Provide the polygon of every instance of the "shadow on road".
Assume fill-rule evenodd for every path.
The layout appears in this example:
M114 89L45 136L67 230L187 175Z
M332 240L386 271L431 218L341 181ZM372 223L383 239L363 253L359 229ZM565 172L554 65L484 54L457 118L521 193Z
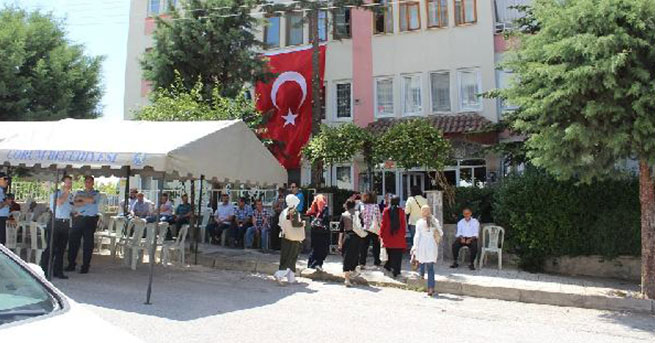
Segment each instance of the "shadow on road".
M600 315L599 317L609 322L614 323L620 324L626 326L635 330L651 333L655 333L655 315L639 314L628 312L611 312Z
M259 275L253 276L203 268L192 267L186 269L156 266L152 290L151 305L145 305L148 276L148 265L139 266L135 272L121 264L119 260L113 262L108 256L94 256L91 272L85 275L69 272L70 280L55 280L54 284L68 296L77 302L120 311L132 312L180 321L187 321L210 316L269 305L296 293L313 293L305 283L278 287L270 278ZM238 280L240 285L238 289L233 286ZM247 282L242 281L247 278Z

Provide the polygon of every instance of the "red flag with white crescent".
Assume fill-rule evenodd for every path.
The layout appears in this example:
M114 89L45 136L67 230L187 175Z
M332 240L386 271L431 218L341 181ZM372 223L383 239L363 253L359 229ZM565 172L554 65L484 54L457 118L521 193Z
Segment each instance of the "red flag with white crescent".
M271 72L278 76L267 83L258 83L255 88L257 96L257 109L263 113L273 112L266 126L267 130L261 137L273 140L273 146L272 151L280 163L289 170L300 167L300 153L302 148L308 141L311 133L312 117L312 88L311 84L312 68L312 49L309 47L298 50L278 52L265 55L268 59ZM320 47L319 69L320 83L322 86L325 62L325 45Z

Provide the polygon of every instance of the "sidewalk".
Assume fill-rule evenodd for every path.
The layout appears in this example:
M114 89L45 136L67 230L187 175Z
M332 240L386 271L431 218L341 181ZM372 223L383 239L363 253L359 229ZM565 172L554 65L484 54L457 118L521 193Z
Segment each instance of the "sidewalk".
M451 270L446 263L440 261L435 271L437 284L436 291L442 293L531 303L588 308L604 310L629 311L655 314L655 300L639 299L639 285L627 281L581 277L571 277L542 274L534 274L512 269L497 270L495 265L490 265L481 270L471 271L465 266ZM226 270L234 270L272 275L278 269L279 253L264 253L254 250L230 249L201 243L198 255L198 264L209 267ZM357 280L357 284L364 285L401 288L415 290L425 290L425 281L419 278L418 274L410 270L409 261L405 260L402 275L396 279L385 276L381 270L371 267L366 269ZM340 256L329 255L324 265L324 273L307 268L307 255L301 255L298 264L300 275L316 281L343 282L343 276ZM194 254L190 253L187 260L189 264L194 264Z

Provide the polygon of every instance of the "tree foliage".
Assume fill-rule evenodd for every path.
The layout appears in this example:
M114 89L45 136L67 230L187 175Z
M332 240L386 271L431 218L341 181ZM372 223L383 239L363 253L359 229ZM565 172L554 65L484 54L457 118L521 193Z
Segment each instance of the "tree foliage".
M153 49L145 53L142 63L145 79L152 81L155 88L167 88L176 82L175 70L181 75L183 85L190 91L196 84L199 79L203 86L203 96L208 99L214 95L216 83L221 85L219 95L233 97L240 95L243 85L265 79L268 75L266 63L257 53L256 48L261 46L255 35L259 21L249 13L261 2L257 0L189 0L182 3L182 10L172 10L169 17L156 19L157 27L153 34L154 44Z
M643 0L592 0L560 1L536 0L532 12L541 29L531 34L519 34L521 43L517 45L517 50L510 52L503 67L513 71L516 77L512 86L499 92L500 96L519 106L519 110L506 114L513 129L526 134L527 155L535 165L543 167L562 178L579 175L586 181L613 174L613 166L617 161L627 158L647 158L651 163L655 161L655 90L652 83L655 78L655 50L651 48L655 42L655 3Z
M339 126L331 126L323 125L318 135L314 136L303 149L303 155L312 163L319 161L330 165L350 161L354 155L363 154L365 146L369 146L373 138L369 132L351 123L347 123Z
M263 116L258 113L252 100L247 97L244 88L236 97L221 96L220 85L214 85L211 90L211 97L206 98L203 91L205 87L201 81L197 81L190 90L186 89L180 76L178 75L174 84L167 88L158 88L152 92L150 104L143 107L135 112L135 118L139 120L160 121L191 121L214 120L242 119L253 129L258 129L262 124Z
M16 8L0 9L0 77L0 120L55 120L68 117L77 118L95 118L101 114L99 105L102 95L100 76L102 58L85 55L83 46L70 43L66 36L62 22L56 20L49 14L44 14L37 11L29 13L24 10Z
M400 122L394 125L379 137L376 138L374 151L378 159L383 160L391 159L400 167L406 169L419 168L423 168L442 171L450 159L451 147L449 141L445 139L439 130L433 126L425 119L415 119Z

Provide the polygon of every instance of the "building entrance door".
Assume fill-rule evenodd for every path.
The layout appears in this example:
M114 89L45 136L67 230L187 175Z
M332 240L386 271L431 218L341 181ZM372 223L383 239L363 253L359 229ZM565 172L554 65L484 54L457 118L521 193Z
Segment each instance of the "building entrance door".
M425 191L425 174L418 172L404 172L402 175L402 180L401 184L402 190L402 197L401 199L403 202L406 201L409 196L411 196L411 190L415 187L420 188L421 192Z

